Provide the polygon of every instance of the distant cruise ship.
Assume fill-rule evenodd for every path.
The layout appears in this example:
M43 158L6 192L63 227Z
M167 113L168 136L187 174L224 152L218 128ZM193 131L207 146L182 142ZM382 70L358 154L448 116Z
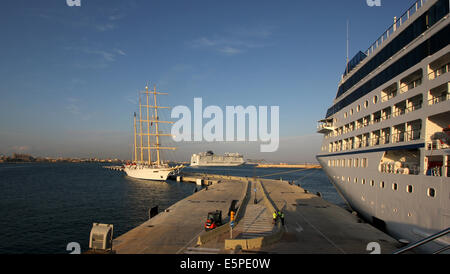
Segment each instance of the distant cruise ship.
M449 0L422 0L416 2L403 16L394 19L394 23L366 52L360 52L348 63L338 87L337 97L323 120L319 121L318 132L324 134L321 152L317 157L324 170L338 191L348 204L364 218L396 238L415 242L450 227L450 171L449 164L450 144L450 75L449 71L450 51ZM450 245L450 236L447 235L421 247L422 252L436 251Z
M216 155L211 151L206 152L197 154L193 154L191 158L191 166L239 166L245 164L243 156L237 153L226 153L222 156L220 155Z

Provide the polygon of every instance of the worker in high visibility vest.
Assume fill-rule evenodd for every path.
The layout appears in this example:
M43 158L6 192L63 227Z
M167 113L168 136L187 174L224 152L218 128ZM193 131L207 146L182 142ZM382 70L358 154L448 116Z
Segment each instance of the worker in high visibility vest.
M276 224L278 217L277 211L274 211L273 216L273 224Z
M235 213L236 212L232 211L230 213L230 221L235 221Z

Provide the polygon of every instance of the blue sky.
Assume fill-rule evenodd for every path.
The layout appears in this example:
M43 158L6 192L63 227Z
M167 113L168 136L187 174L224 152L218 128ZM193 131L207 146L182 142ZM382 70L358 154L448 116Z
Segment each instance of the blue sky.
M132 114L136 109L137 92L149 82L170 93L170 97L162 99L163 104L172 106L181 105L192 107L194 97L202 97L204 105L280 106L280 151L272 154L260 154L236 143L221 148L219 144L208 144L218 150L244 150L250 157L278 161L314 161L314 155L319 152L322 136L315 133L317 120L323 118L336 93L338 81L345 67L346 53L346 21L350 19L350 58L359 50L366 50L387 28L393 21L393 17L401 15L414 1L409 0L381 1L381 7L369 7L364 0L324 1L253 1L173 0L157 1L81 0L82 7L68 7L65 0L30 1L24 0L3 0L0 13L0 154L25 152L40 156L89 157L111 157L130 158L132 138ZM178 155L185 160L191 152L205 150L204 146L184 144Z

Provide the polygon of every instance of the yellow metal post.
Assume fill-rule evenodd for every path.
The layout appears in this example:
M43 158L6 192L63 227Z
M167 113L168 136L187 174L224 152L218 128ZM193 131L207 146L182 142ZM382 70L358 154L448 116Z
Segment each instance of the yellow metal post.
M148 84L146 87L147 107L146 105L147 111L147 134L148 132L147 141L147 146L150 147L150 124L149 119L150 121L149 112L149 95ZM148 165L151 166L151 151L149 148L148 153Z
M139 117L140 137L140 162L142 165L143 161L143 142L142 125L142 112L141 101L141 97L139 93L139 111L140 119Z
M156 84L154 87L154 108L155 116L156 124L155 122L156 134L156 143L157 151L156 149L157 155L157 163L158 167L161 163L160 162L160 153L159 149L160 145L159 140L159 124L158 109L156 95Z

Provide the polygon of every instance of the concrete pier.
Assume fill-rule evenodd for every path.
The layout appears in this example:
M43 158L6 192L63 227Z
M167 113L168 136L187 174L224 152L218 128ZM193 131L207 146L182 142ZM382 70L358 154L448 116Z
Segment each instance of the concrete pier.
M114 240L113 248L116 253L147 254L221 254L257 252L287 254L346 254L350 253L367 254L371 252L367 250L369 243L379 244L382 253L391 253L400 248L397 241L366 223L342 208L327 202L321 198L285 181L244 178L240 177L203 174L197 176L210 186L175 204L168 209L136 228ZM210 232L204 232L204 225L208 212L221 210L225 225ZM228 211L233 200L238 200L237 206L238 210L236 225L231 234L229 223ZM278 223L273 226L271 215L276 208L285 212L285 227ZM195 175L190 174L191 181L196 183Z

